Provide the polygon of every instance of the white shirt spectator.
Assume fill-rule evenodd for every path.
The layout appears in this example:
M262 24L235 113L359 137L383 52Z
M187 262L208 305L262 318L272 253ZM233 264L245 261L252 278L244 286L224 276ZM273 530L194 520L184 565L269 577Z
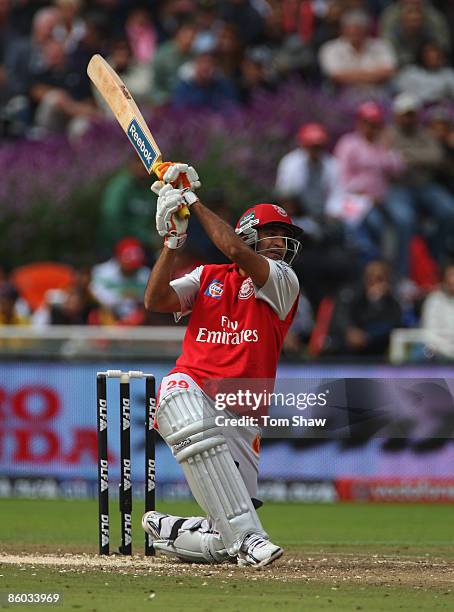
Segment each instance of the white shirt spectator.
M395 86L398 92L404 92L415 96L422 105L436 102L440 102L447 98L454 100L454 69L450 67L443 67L438 70L427 70L423 67L413 65L405 68L401 71L395 80Z
M275 190L279 197L298 197L304 202L309 209L308 212L320 214L324 213L324 208L315 211L316 206L315 202L311 202L311 194L307 193L310 189L310 158L307 152L303 148L298 148L285 155L280 161L278 166ZM337 162L333 156L329 154L323 154L320 159L320 195L323 200L323 206L329 197L336 191L338 182L338 167Z
M94 267L92 274L92 280L90 288L96 299L103 305L111 309L117 317L121 319L132 313L142 302L150 271L148 267L142 266L129 275L124 274L117 259L113 258Z
M334 40L326 42L320 49L319 56L320 65L324 74L331 78L335 78L337 74L348 71L369 71L383 69L394 69L397 63L395 54L392 47L387 41L380 39L368 38L360 50L355 49L347 39L341 37Z
M425 330L433 332L434 336L431 346L436 352L450 357L454 357L454 296L442 290L436 290L429 294L425 300L423 305L421 323L421 327Z

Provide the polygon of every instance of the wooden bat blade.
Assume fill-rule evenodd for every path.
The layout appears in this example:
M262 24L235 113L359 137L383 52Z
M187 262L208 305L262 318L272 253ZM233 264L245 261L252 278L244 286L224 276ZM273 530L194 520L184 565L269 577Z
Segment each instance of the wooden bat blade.
M90 59L87 69L87 74L111 110L132 144L149 174L153 173L162 160L161 152L148 127L141 112L127 88L119 76L101 55L96 54ZM183 218L189 217L189 209L185 206L177 214Z
M149 175L153 172L156 165L161 162L161 152L132 96L121 79L106 61L97 53L91 59L87 67L87 74L92 81L120 124L143 163Z

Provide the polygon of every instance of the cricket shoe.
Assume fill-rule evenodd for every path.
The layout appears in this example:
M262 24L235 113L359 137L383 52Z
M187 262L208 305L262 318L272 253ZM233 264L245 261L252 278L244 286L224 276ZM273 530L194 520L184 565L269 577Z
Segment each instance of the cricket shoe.
M156 511L149 511L144 514L142 518L142 526L146 533L152 536L153 539L160 539L160 532L162 524L162 520L169 515L162 514Z
M282 548L274 544L268 540L256 534L253 534L246 537L238 554L238 566L250 566L258 569L270 564L283 555L284 551Z

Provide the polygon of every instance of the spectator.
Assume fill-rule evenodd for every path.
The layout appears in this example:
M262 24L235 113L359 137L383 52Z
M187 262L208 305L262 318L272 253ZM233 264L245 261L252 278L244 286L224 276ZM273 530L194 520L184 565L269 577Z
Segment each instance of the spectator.
M428 23L424 18L423 5L419 2L403 2L401 8L398 21L389 29L381 30L381 35L391 43L396 53L399 66L404 66L416 63L419 51L422 45L431 38L431 29Z
M383 12L380 21L380 35L388 41L394 42L398 36L402 33L401 29L402 19L409 19L408 15L408 11L414 10L409 20L413 19L413 26L407 27L407 39L411 46L407 49L407 53L415 49L414 43L410 37L412 34L414 42L415 32L419 32L418 40L419 44L423 42L422 38L425 34L433 40L437 40L444 49L450 49L451 44L448 24L444 15L434 8L429 0L398 0L389 5ZM405 41L401 39L398 47L403 48ZM421 13L421 17L416 17L417 9ZM407 17L403 16L407 11ZM406 56L411 60L411 56Z
M15 131L15 127L11 125L14 121L17 110L12 99L15 95L13 79L13 75L8 64L10 49L17 44L19 37L12 25L10 0L0 0L0 137L4 135L10 135Z
M293 356L300 358L302 353L310 338L314 325L314 314L310 302L304 294L300 292L298 307L292 324L289 329L285 338L283 347L284 353L287 357Z
M22 38L10 45L7 61L8 73L8 80L13 95L18 96L24 96L28 94L33 73L44 63L44 47L46 43L53 40L53 33L60 19L60 12L54 7L45 7L36 12L33 19L31 36L28 38Z
M140 241L142 245L153 251L160 247L162 242L154 229L155 199L151 197L149 186L149 176L144 169L140 158L134 154L127 165L121 169L108 181L102 196L99 223L100 248L103 253L111 253L116 243L125 236L131 236Z
M401 308L391 289L389 267L382 261L377 260L370 263L365 267L362 287L358 290L344 289L336 302L334 312L324 350L328 353L358 355L380 356L384 357L388 348L391 331L401 325Z
M316 18L314 2L303 0L282 0L282 8L283 26L287 34L295 34L304 42L309 43L313 36L315 28Z
M90 288L91 278L91 271L87 268L83 268L77 271L75 284L67 290L58 289L47 291L44 304L37 309L33 314L32 320L35 327L44 327L50 325L85 325L89 324L100 325L114 324L116 321L109 309L100 305L94 296Z
M247 51L241 63L241 76L239 86L239 91L241 102L246 105L250 103L258 93L271 92L276 90L276 85L272 77L267 68L270 55L265 48L252 48Z
M10 43L12 35L12 30L9 23L9 19L10 7L9 0L0 0L0 93L0 105L6 102L6 93L7 75L5 65L5 59L7 47Z
M295 272L304 284L304 292L312 307L315 311L325 295L333 295L343 284L353 281L358 271L356 256L346 242L344 227L337 220L324 215L320 217L314 217L304 210L298 197L281 198L280 203L298 226L304 230L304 256L294 263Z
M23 308L21 308L19 303L20 301L18 292L14 285L9 282L5 282L0 287L0 326L5 325L29 325L29 318L25 313Z
M101 306L110 310L118 322L124 321L136 316L140 317L143 312L143 297L150 270L144 265L145 259L145 253L139 241L128 237L118 242L115 249L115 256L109 260L94 267L92 273L91 292Z
M396 65L396 57L391 45L385 40L369 37L370 22L367 14L361 11L352 11L345 14L342 19L342 35L337 39L325 43L320 47L319 58L322 73L334 83L339 86L364 89L383 88L394 74Z
M192 23L185 23L180 25L172 38L159 46L155 54L152 66L153 72L153 85L152 92L153 102L158 105L168 102L178 81L178 73L181 66L192 58L192 48L197 31L196 26Z
M418 64L408 66L401 71L396 78L394 84L397 92L404 92L412 95L416 97L422 105L438 102L448 99L454 100L454 69L446 64L446 60L444 52L440 45L435 41L427 42L422 46L418 55Z
M263 18L252 1L248 0L222 0L221 4L220 15L223 20L236 26L241 42L246 45L251 45L260 42L263 32Z
M268 79L275 82L282 80L293 74L302 76L306 78L311 78L313 74L317 72L315 56L310 46L296 34L285 32L284 23L281 4L274 4L264 16L264 26L262 38L260 44L247 47L245 53L260 53L266 60L266 70Z
M279 163L277 173L275 189L278 196L282 198L297 197L305 214L319 220L324 216L326 202L337 188L338 178L337 160L326 151L328 136L324 126L318 123L307 123L298 130L298 139L299 147L286 154Z
M428 119L428 126L432 135L442 148L443 152L442 162L436 173L435 177L438 182L449 190L452 195L454 195L454 122L451 113L442 107L432 109Z
M186 23L193 18L196 11L197 5L196 0L167 0L158 3L160 9L159 20L160 27L162 31L162 37L165 38L173 37L182 24Z
M403 164L400 154L386 147L383 138L383 113L379 105L374 102L364 102L357 108L355 131L344 135L339 140L335 148L334 154L339 164L341 186L347 193L365 194L377 203L383 201L386 195L390 178L398 176L403 171Z
M440 288L430 293L423 304L421 325L422 329L427 330L438 336L431 344L431 349L438 353L452 358L454 355L453 346L454 348L454 263L451 262L444 267L441 284Z
M355 131L340 138L334 152L339 164L340 179L339 183L342 194L361 196L357 203L363 205L363 210L359 212L352 229L352 236L363 257L366 261L381 255L381 242L385 225L385 216L390 218L398 235L399 245L402 251L397 254L398 269L406 271L409 237L406 233L408 229L400 223L399 209L395 204L392 196L391 181L397 178L404 171L404 164L400 154L385 144L383 136L383 111L375 102L365 102L358 107ZM349 222L348 197L340 195L346 210L337 214Z
M220 111L236 105L238 101L238 94L232 82L221 75L214 55L210 53L201 53L196 58L193 63L191 72L180 80L176 86L172 98L172 102L175 107L184 108L182 107L207 109L213 111Z
M54 31L54 35L57 40L63 43L65 51L68 54L76 50L86 33L86 27L85 22L81 15L82 4L81 0L56 0L54 2L60 13L60 19Z
M100 53L105 55L109 48L110 42L107 38L108 34L108 29L103 21L95 16L88 14L85 18L84 25L85 23L83 37L79 40L76 47L68 52L68 58L70 70L78 73L82 78L80 87L86 87L83 96L89 98L92 96L91 89L91 81L86 72L87 66L92 56L96 53Z
M7 66L7 51L10 47L12 43L13 35L10 25L10 11L9 0L0 0L0 138L11 133L10 120L11 122L11 110L9 103L12 96Z
M95 305L86 301L81 291L75 287L67 291L52 292L55 294L48 300L47 306L39 310L41 312L36 311L34 315L34 326L51 325L85 325L89 323L90 313L94 310Z
M331 40L339 38L341 35L341 21L343 13L343 4L338 0L329 0L326 4L326 9L323 15L319 16L319 21L313 35L312 43L314 48L318 51L323 44Z
M91 273L91 269L88 267L81 267L76 271L76 275L75 288L79 293L83 301L87 306L88 315L95 309L99 307L99 303L94 296L91 290L91 282L92 278Z
M229 23L222 23L219 30L214 50L219 68L223 75L225 77L233 82L239 82L240 78L240 70L243 53L243 46L238 36L237 30L235 26Z
M197 34L194 43L194 49L195 53L198 53L214 49L216 45L219 30L222 26L220 19L218 8L216 0L199 0L197 11L195 17L195 22L197 26Z
M119 75L137 102L143 102L150 101L154 95L152 81L152 74L150 66L144 63L140 64L134 58L127 39L121 38L111 42L111 51L108 60L109 63ZM99 106L104 109L107 114L111 116L108 106L94 85L92 85L92 92Z
M61 132L66 130L71 134L80 133L87 125L90 119L96 115L96 110L92 100L80 98L85 92L85 88L80 86L85 77L69 70L68 59L62 43L55 40L50 40L43 46L43 65L34 72L30 89L30 97L36 108L35 117L35 123L45 132Z
M400 94L394 101L393 107L395 119L387 134L390 146L400 152L406 164L406 170L399 183L393 190L393 205L398 211L401 225L407 227L409 232L414 232L418 228L421 212L434 224L430 238L430 246L433 255L440 264L445 256L448 241L454 229L454 199L447 189L435 181L436 173L441 167L443 159L443 151L440 145L421 124L418 116L419 102L415 97L407 94Z
M157 34L154 25L150 18L149 12L145 8L139 7L132 10L127 18L125 28L127 39L135 62L139 64L149 64L152 60L156 51L157 45Z

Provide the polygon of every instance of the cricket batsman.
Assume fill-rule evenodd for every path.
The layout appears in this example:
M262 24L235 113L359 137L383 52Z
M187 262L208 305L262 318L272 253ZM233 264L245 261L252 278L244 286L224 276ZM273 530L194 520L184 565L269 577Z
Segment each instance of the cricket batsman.
M181 354L171 372L162 381L159 392L156 419L157 428L183 470L194 497L206 513L206 517L178 517L151 511L143 515L142 526L152 537L157 550L189 562L216 563L232 560L241 565L259 568L271 563L283 554L283 549L270 541L255 510L262 504L257 498L258 461L260 430L256 427L238 427L234 435L227 436L215 422L218 415L213 397L206 390L205 381L224 379L269 379L274 383L278 359L286 333L294 317L298 305L299 283L291 265L301 250L301 230L294 225L284 209L276 205L265 203L255 205L242 215L235 229L203 205L193 190L200 186L199 177L194 169L186 164L168 164L151 189L158 194L156 221L157 231L164 239L163 249L150 275L145 293L145 307L149 310L176 314L176 318L190 314ZM171 280L177 251L185 243L188 221L177 214L185 205L196 215L210 239L232 263L200 266L182 278ZM184 189L174 188L176 184L191 185Z

